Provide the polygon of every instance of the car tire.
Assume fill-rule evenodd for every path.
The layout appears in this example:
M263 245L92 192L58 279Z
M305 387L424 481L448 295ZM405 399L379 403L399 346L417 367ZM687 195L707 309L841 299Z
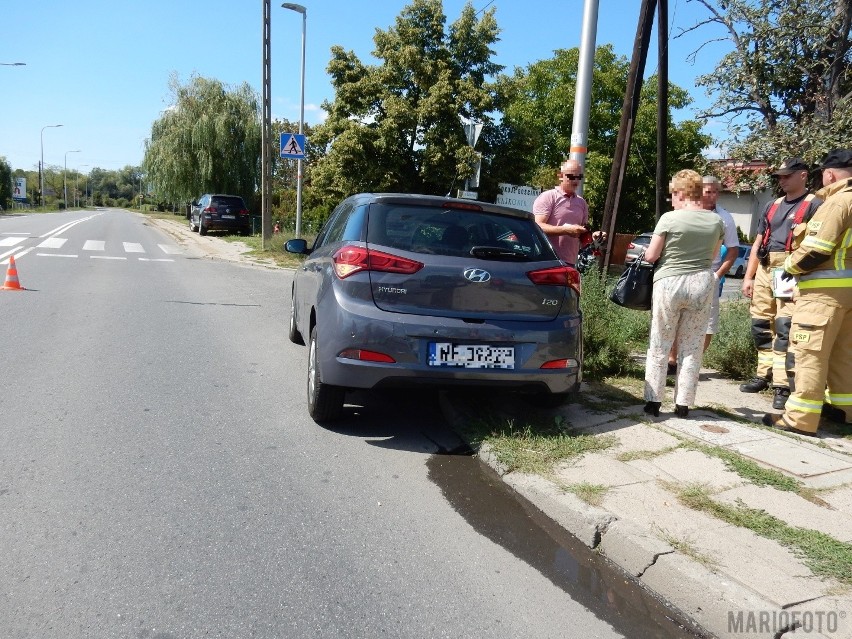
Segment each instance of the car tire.
M326 384L321 381L321 372L319 366L317 351L317 329L315 325L311 331L309 343L309 354L307 387L308 395L308 413L317 423L330 422L339 419L342 413L345 392L343 388Z
M735 277L739 278L743 278L744 276L744 269L742 265L737 268L735 275Z
M288 337L290 342L299 345L304 345L305 343L303 338L299 332L297 327L295 313L295 298L294 300L295 289L291 293L291 307L288 330Z
M198 231L199 235L204 236L206 236L208 232L208 228L203 225L203 220L199 219L198 226Z
M192 220L192 218L190 218L189 221L189 228L191 232L195 232L197 231L197 227L194 224Z

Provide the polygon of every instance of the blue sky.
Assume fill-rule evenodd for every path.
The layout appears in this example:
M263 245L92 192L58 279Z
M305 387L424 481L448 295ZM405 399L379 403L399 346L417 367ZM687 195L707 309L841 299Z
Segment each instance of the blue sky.
M37 169L42 127L62 123L63 127L43 130L45 164L78 169L84 173L95 167L112 169L141 164L151 125L169 104L168 76L175 71L184 84L194 73L235 86L247 81L260 94L262 78L262 0L148 0L141 2L95 0L20 2L0 0L4 16L0 52L0 63L25 62L26 66L0 66L3 91L0 100L0 151L14 168ZM326 71L331 46L337 44L355 52L364 63L371 63L375 28L388 29L408 2L404 0L302 0L307 9L305 120L312 125L322 120L321 102L334 97ZM555 49L579 46L584 0L473 0L476 10L494 7L502 31L494 59L508 71L551 57ZM273 117L298 121L302 17L273 0L271 22L271 88ZM694 79L713 68L724 51L718 44L704 48L697 64L688 64L687 57L699 44L719 33L701 31L688 37L670 40L670 80L689 91L698 106L708 104L702 89L695 88ZM600 0L597 45L612 43L617 52L630 58L641 0ZM669 0L671 36L703 19L705 10L692 0ZM465 0L443 0L448 23L457 19ZM656 32L646 70L646 76L656 70ZM711 125L705 130L712 135L724 135ZM692 107L679 117L692 117Z

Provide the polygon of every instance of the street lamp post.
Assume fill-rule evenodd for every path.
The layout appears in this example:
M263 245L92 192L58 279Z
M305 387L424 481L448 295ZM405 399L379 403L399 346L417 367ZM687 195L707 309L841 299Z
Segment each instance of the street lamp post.
M292 3L283 3L281 6L286 9L292 10L302 14L302 39L301 62L300 109L299 134L302 135L304 126L304 94L305 72L305 53L306 31L306 9L303 5ZM297 188L296 211L296 226L295 233L297 238L301 237L302 207L303 159L297 159Z
M67 190L67 154L74 152L80 152L80 150L71 150L65 152L65 159L64 182L64 194L65 208L68 209Z
M63 127L62 123L55 125L47 125L41 129L41 133L40 137L41 141L41 157L39 170L40 184L40 203L43 208L44 204L44 164L43 141L43 133L44 129L49 128Z

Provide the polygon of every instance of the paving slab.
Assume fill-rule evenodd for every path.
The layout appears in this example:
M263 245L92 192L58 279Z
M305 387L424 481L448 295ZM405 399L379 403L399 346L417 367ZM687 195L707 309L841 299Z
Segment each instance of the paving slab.
M839 487L831 488L826 491L819 493L819 497L825 501L833 508L852 516L852 484L848 484Z
M707 411L693 411L687 419L674 418L666 419L663 425L698 440L717 446L729 446L733 444L749 442L758 442L770 437L767 433L757 428L728 419Z
M555 471L558 482L569 485L586 482L610 487L656 481L653 476L622 462L617 461L603 453L588 454L581 459L557 466Z
M670 537L680 542L685 542L699 548L707 548L706 538L722 535L729 525L714 517L688 508L680 504L674 495L655 484L632 484L613 488L604 495L601 507L614 515L617 519L631 522L650 531L662 539Z
M782 491L766 486L757 486L749 484L736 487L717 494L714 498L721 502L734 505L739 499L748 507L762 510L792 526L816 530L827 534L838 540L848 542L852 541L852 516L849 512L818 505L792 492ZM830 501L821 496L824 500L830 505Z
M675 481L681 483L698 483L705 484L712 489L723 489L742 484L744 480L737 474L727 469L723 461L714 457L710 457L698 451L678 449L650 459L639 459L626 462L626 464L663 481Z
M824 637L832 639L852 639L852 598L848 592L843 595L830 595L790 607L788 611L791 615L783 621L796 621L801 624L797 632L789 632L782 635L782 639L801 639L801 637Z
M612 432L618 437L618 445L606 451L604 453L614 457L627 453L641 451L654 452L665 450L680 445L680 440L658 428L642 422L635 422Z
M834 586L833 582L822 580L813 576L809 568L794 553L777 542L760 536L747 529L732 526L724 531L724 535L713 535L702 538L702 548L719 561L715 567L721 573L729 576L758 593L764 598L782 607L825 595Z
M733 444L729 448L736 451L745 456L802 479L811 478L841 471L852 470L852 460L836 453L810 445L791 442L789 438L779 434L756 442L748 442L740 444Z

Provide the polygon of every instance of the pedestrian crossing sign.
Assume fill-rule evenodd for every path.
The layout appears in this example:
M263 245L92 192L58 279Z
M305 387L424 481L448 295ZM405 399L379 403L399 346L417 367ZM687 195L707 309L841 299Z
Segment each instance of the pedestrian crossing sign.
M282 133L280 137L280 157L292 159L305 159L305 154L306 137L304 134Z

